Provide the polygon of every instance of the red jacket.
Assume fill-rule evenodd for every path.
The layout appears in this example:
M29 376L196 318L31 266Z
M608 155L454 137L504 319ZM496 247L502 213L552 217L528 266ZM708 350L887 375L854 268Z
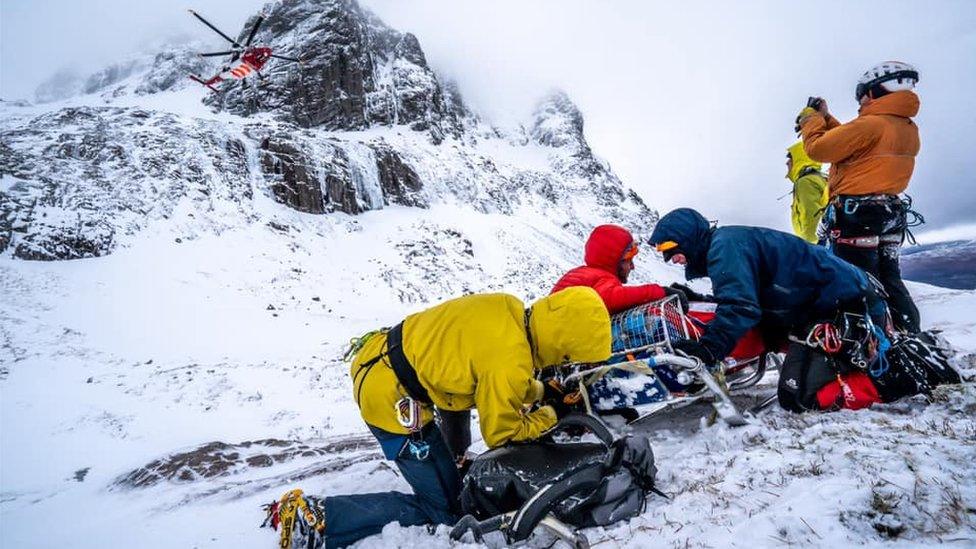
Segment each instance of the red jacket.
M633 242L632 234L622 227L615 225L602 225L595 228L588 239L585 248L585 265L570 270L556 283L551 293L573 286L587 286L593 288L603 300L610 314L616 313L637 305L663 298L665 294L661 286L654 284L634 286L624 286L617 275L620 262L625 252Z

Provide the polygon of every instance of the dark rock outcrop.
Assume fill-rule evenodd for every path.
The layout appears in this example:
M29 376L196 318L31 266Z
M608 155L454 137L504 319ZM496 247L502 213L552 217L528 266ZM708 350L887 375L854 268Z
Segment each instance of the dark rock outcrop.
M253 43L271 46L277 54L303 59L302 65L274 59L266 66L259 90L239 83L226 83L210 101L215 106L237 114L248 115L260 112L274 112L282 119L304 127L320 127L332 130L358 130L374 125L409 125L412 129L428 131L437 142L449 135L458 135L464 110L456 101L446 98L444 90L428 64L418 41L414 35L393 30L352 0L285 0L272 6Z
M316 214L342 212L354 215L391 204L421 207L429 206L422 192L422 184L418 175L391 147L382 143L361 143L332 140L311 140L277 133L261 141L261 166L275 199L299 211Z
M429 205L427 199L421 194L422 184L418 175L410 166L405 163L393 149L385 145L371 145L375 154L379 180L386 204L397 204L407 206L425 207Z
M244 472L251 468L266 468L303 458L317 458L320 463L312 469L305 471L305 475L293 474L292 481L328 472L338 471L358 462L374 460L381 458L374 436L367 434L350 436L321 441L317 443L275 439L267 439L230 444L218 441L207 443L187 451L175 453L153 461L118 478L111 486L122 489L145 488L164 482L189 483L229 476Z
M271 186L274 197L280 202L300 211L310 213L325 213L324 200L318 179L309 172L309 160L301 151L291 144L267 138L261 144L261 163L264 173L271 176L274 181Z

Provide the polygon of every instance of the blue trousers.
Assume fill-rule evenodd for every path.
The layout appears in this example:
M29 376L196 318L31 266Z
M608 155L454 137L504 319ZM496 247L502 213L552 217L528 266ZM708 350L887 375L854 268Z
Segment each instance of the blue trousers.
M397 522L403 526L434 524L453 525L459 517L460 480L455 463L438 427L432 421L420 434L419 440L412 440L409 436L394 434L369 426L383 449L385 457L394 461L414 493L390 492L346 495L325 498L324 507L326 522L325 539L327 549L343 547L380 532L386 524ZM426 456L410 451L425 442L430 449Z

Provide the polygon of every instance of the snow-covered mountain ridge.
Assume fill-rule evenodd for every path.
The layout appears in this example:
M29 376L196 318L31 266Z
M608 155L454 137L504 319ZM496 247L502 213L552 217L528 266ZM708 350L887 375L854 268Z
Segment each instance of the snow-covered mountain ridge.
M511 215L513 224L527 218L545 219L568 239L580 239L598 221L620 221L644 233L657 217L636 194L625 188L606 163L595 157L584 139L581 113L564 93L554 93L542 99L534 117L522 127L501 131L464 108L456 88L442 84L427 64L416 38L390 28L348 0L294 0L268 5L266 20L256 38L285 52L298 51L307 59L305 65L272 64L260 91L227 84L222 93L210 95L168 76L188 69L189 50L177 50L172 58L130 63L88 81L92 94L36 107L3 106L0 166L3 182L0 204L0 253L23 259L65 259L100 256L126 244L152 221L167 220L175 239L185 240L247 224L274 224L283 210L258 206L267 197L300 211L315 214L359 214L397 204L425 208L435 204L456 204L478 212ZM188 105L187 97L202 98L212 106ZM168 85L148 86L163 79ZM422 230L410 236L425 238ZM574 261L575 252L562 258Z
M650 231L657 217L593 152L584 136L582 115L566 94L549 95L522 128L496 128L463 106L460 93L430 70L415 37L389 28L348 0L288 0L268 6L269 23L259 36L286 54L315 53L306 68L272 64L261 101L237 88L215 96L185 78L186 70L212 71L183 49L110 67L44 105L0 105L0 511L0 547L264 548L277 545L276 533L256 528L264 517L260 507L294 486L322 495L409 488L393 467L381 459L352 399L347 365L340 358L350 338L403 318L433 302L471 292L508 291L528 301L546 294L558 276L581 260L583 239L595 223L618 222L641 234ZM976 426L973 416L976 393L972 383L940 390L931 406L921 398L864 412L795 416L772 407L747 428L705 427L693 413L652 432L661 489L673 497L652 499L642 516L611 528L587 530L591 542L605 546L652 547L795 544L806 546L971 544L976 537ZM912 284L926 327L940 328L960 349L968 377L974 373L976 293ZM445 530L390 526L360 547L453 547ZM676 281L681 273L641 251L633 281ZM754 394L774 391L775 373ZM550 547L552 539L532 538L529 547Z

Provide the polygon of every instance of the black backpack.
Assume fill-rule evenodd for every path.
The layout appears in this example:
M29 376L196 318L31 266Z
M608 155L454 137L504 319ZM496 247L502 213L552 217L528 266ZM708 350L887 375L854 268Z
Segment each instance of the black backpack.
M891 402L906 396L929 393L939 385L961 383L961 377L949 362L955 350L936 332L932 331L924 331L917 334L897 334L893 339L893 344L886 354L888 367L873 380L883 402Z
M465 476L461 496L462 509L467 514L455 527L452 537L459 539L467 532L472 532L477 540L488 531L503 530L510 544L526 539L540 522L549 517L578 528L606 525L638 515L643 511L648 492L660 493L654 487L656 469L649 441L646 436L632 435L616 439L599 419L592 416L575 414L563 419L554 431L573 426L582 426L593 432L601 442L557 442L551 439L512 444L489 451L476 458Z

